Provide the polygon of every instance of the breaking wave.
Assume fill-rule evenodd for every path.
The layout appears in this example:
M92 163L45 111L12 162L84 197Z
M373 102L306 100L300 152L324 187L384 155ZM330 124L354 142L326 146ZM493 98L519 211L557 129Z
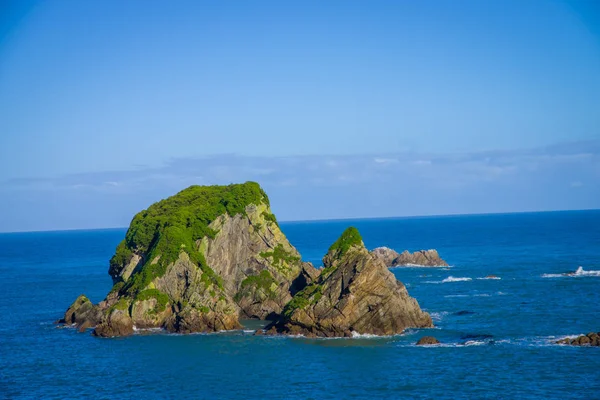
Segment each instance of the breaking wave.
M390 267L388 268L393 269L416 268L441 268L447 270L448 270L453 266L441 265L429 265L409 264L404 264L402 265L398 265Z
M489 342L482 341L476 340L470 340L468 341L467 341L462 345L467 346L478 346L488 344Z
M381 335L369 334L367 333L363 334L353 331L352 332L352 338L375 339L373 338L382 338L391 337L389 336Z
M600 277L600 270L591 270L587 271L583 269L583 267L579 266L576 271L572 272L568 272L559 274L543 274L542 277L545 278L551 278L574 277Z
M456 277L450 276L440 281L424 281L424 283L438 284L442 283L457 282L471 281L472 279L473 278L465 277Z
M471 281L472 279L473 278L465 277L457 277L449 276L441 281L441 283L456 282Z
M440 322L443 318L449 314L449 312L445 311L441 312L431 312L429 313L431 317L434 322Z

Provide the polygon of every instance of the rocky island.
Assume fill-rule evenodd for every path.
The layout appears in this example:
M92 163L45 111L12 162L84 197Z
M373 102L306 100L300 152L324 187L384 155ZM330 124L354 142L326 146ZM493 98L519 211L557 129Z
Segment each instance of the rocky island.
M392 334L401 332L408 327L432 327L431 319L381 261L366 250L356 229L350 228L332 245L324 259L325 268L321 271L306 263L280 230L266 194L256 182L223 186L193 186L154 204L134 217L125 236L110 261L109 273L113 281L113 287L103 301L95 305L84 295L79 296L67 310L60 323L74 325L82 332L91 327L95 336L109 337L131 335L135 328L163 328L170 332L187 333L241 329L240 319L249 318L273 321L270 333L294 334L303 333L313 336L346 336L352 333Z
M323 270L318 278L295 296L286 306L280 319L266 328L268 333L300 334L311 337L319 336L328 337L351 336L355 333L382 335L391 335L400 333L409 327L421 328L433 326L430 315L421 310L416 300L409 296L405 286L395 278L383 262L368 252L357 229L350 226L329 249L323 260Z
M387 247L378 247L371 251L372 255L382 260L386 266L390 267L415 265L416 266L427 266L432 267L449 266L439 255L436 249L415 251L413 254L406 250L401 253L399 253L394 250Z

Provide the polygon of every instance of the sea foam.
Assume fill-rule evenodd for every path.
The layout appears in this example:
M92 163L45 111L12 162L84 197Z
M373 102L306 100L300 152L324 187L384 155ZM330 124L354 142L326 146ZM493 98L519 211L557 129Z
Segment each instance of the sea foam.
M431 317L434 322L440 322L443 318L449 314L449 312L445 311L441 312L431 312L429 313Z
M374 339L390 337L391 336L380 335L370 334L366 333L362 334L354 331L352 331L352 338L370 339Z
M473 279L469 277L456 277L450 276L440 281L424 281L424 283L437 284L443 283L458 282L470 281Z
M473 278L465 277L457 277L449 276L441 281L441 283L456 282L471 281L472 279Z
M570 272L558 274L543 274L542 277L545 278L552 278L573 277L600 277L600 270L591 270L587 271L583 269L583 267L579 266L575 272Z
M416 268L441 268L447 270L448 270L453 267L452 266L442 265L429 265L409 264L403 264L405 265L400 265L389 267L391 269L395 269Z

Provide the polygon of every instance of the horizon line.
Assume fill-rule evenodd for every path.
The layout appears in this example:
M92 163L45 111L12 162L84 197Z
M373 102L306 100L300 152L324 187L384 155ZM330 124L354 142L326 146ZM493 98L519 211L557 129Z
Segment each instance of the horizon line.
M523 214L548 213L573 212L600 211L600 208L590 208L588 209L568 209L548 210L526 211L493 212L471 213L459 213L437 214L412 215L402 216L372 217L357 217L339 218L323 219L277 220L279 223L300 223L323 222L349 221L362 220L381 220L404 219L432 218L441 217L479 216L500 215ZM116 227L94 228L78 228L56 229L25 230L19 231L0 231L0 235L6 234L37 233L41 233L87 231L94 231L111 230L128 229L128 226L120 226Z

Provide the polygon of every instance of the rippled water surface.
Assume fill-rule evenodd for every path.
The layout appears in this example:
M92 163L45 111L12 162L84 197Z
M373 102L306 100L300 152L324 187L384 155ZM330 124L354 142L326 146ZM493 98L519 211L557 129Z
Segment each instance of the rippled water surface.
M245 331L189 336L139 333L130 338L100 339L68 329L57 329L53 323L79 294L86 293L94 302L101 300L112 284L107 273L108 261L126 230L0 234L0 313L5 319L0 328L0 394L6 398L385 398L600 398L600 348L579 348L552 344L560 337L600 330L600 211L343 221L281 223L282 229L305 258L318 266L325 251L349 224L358 227L368 248L387 246L400 251L436 248L451 268L393 268L394 273L435 320L435 329L407 331L404 335L382 338L316 339L251 336L260 323L249 320ZM436 347L417 347L413 345L422 335L434 335L444 344ZM492 274L501 279L480 279Z

